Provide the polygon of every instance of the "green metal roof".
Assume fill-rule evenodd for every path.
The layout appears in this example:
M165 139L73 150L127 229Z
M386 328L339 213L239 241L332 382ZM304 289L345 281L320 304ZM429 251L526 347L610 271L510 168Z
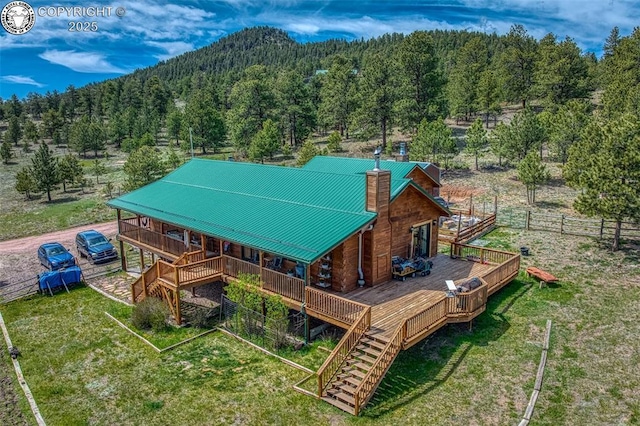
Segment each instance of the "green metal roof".
M321 171L342 174L365 174L367 170L372 170L374 166L374 159L369 159L342 157L320 156L316 156L303 167L306 170ZM419 169L438 186L440 186L424 169L431 163L407 162L401 162L389 160L381 160L379 169L390 170L393 179L391 192L394 199L393 193L399 188L394 188L393 184L400 185L403 178L406 178L415 168Z
M376 214L365 210L365 176L317 172L303 169L247 163L194 159L160 180L108 202L111 207L159 219L165 222L252 247L310 264L376 218Z

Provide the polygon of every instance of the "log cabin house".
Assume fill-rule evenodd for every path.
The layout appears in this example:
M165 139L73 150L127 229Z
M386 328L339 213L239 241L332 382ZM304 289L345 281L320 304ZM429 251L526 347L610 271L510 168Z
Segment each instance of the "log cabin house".
M160 180L108 202L117 212L122 268L127 269L124 242L138 248L143 272L132 286L132 299L136 304L151 294L166 300L177 323L181 322L180 291L211 282L233 280L242 272L260 276L262 292L280 295L290 308L347 330L341 341L315 376L318 382L317 396L340 408L356 415L369 400L399 351L412 346L447 323L469 321L484 311L487 297L513 279L519 270L519 255L452 243L450 256L437 255L439 217L450 212L432 198L439 188L439 172L430 164L329 157L316 157L303 168L295 168L236 162L193 159ZM392 259L417 257L430 258L434 270L429 276L411 278L401 283L392 279ZM460 285L461 292L447 292L446 279ZM144 252L152 253L155 262L147 268L144 264ZM478 288L465 288L464 283L471 277L477 278Z

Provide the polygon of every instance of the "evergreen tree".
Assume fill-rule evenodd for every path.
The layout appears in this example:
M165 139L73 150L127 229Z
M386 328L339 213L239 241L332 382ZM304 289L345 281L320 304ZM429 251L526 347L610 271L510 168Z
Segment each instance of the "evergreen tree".
M334 152L332 153L339 152L341 149L341 143L342 139L339 132L335 131L329 135L327 142L327 148L329 152Z
M99 177L107 173L107 169L103 162L102 162L97 158L96 157L92 163L91 170L93 174L96 178L96 184L100 184L99 179Z
M333 58L332 64L325 77L321 92L322 101L320 107L320 112L330 124L334 128L339 129L340 135L348 139L349 137L349 124L355 109L357 88L356 83L356 71L352 61L343 56L339 55Z
M580 53L579 47L569 38L557 44L554 34L549 34L541 40L538 51L534 75L535 81L535 93L549 105L552 106L564 104L571 99L584 98L588 95L588 70L587 63Z
M251 160L259 160L262 164L264 161L264 157L268 155L271 159L274 153L278 150L281 144L281 135L275 123L271 119L267 119L263 125L261 130L255 135L251 142L249 150L249 156Z
M527 190L527 200L529 204L535 203L535 196L537 187L547 182L550 178L550 174L546 167L541 161L537 153L531 150L526 156L518 165L518 176L520 180L525 186Z
M511 130L509 126L501 122L497 124L495 128L489 136L489 142L491 151L494 155L498 157L498 163L499 167L502 167L502 159L508 157L508 147L510 143L511 137Z
M276 81L276 92L279 106L278 109L284 131L291 146L295 146L301 143L311 134L316 122L315 118L316 116L314 107L311 101L311 95L308 86L304 84L302 76L298 73L294 71L282 71Z
M14 156L10 143L5 139L0 146L0 157L5 165L8 164L11 159Z
M355 114L356 120L366 137L380 134L382 138L382 145L386 146L388 133L390 133L395 117L394 105L398 97L399 83L397 77L398 68L395 63L385 55L377 52L366 57L362 73L362 77L359 81L359 107Z
M620 42L620 38L619 27L615 26L611 31L610 34L606 40L603 50L604 50L604 57L607 58L613 55L615 50Z
M602 76L604 91L602 98L605 112L611 119L622 113L629 112L640 119L640 27L637 27L630 36L621 39L614 50L612 55L604 59Z
M176 142L177 147L179 143L179 137L181 133L182 127L183 114L175 107L167 116L166 120L167 130L169 137L174 138Z
M66 192L66 185L69 184L79 183L82 179L84 174L82 168L78 159L75 155L71 154L66 154L60 161L58 165L58 175L59 179L63 186L63 192Z
M542 152L542 144L545 138L545 130L541 124L535 112L532 109L528 108L515 115L509 126L509 133L510 137L505 148L506 157L512 160L523 160L531 150L538 149Z
M25 142L34 143L38 143L38 128L34 122L30 120L26 120L24 124L24 140Z
M580 140L582 132L589 122L590 118L590 104L586 101L570 100L566 105L560 106L556 112L550 114L546 124L548 131L550 150L555 159L565 164L568 158L569 150L572 145Z
M255 65L246 69L241 79L234 84L229 97L230 107L227 116L228 127L231 139L237 151L245 155L253 138L261 128L262 124L269 118L273 118L276 106L272 80L273 80L266 67L261 65Z
M62 117L57 110L53 109L48 109L42 116L43 135L53 139L55 132L60 130L64 122Z
M203 90L199 90L193 94L186 106L184 117L183 135L182 139L189 142L191 137L193 141L193 146L201 148L203 154L206 154L206 148L212 148L215 154L217 148L221 147L226 137L226 131L224 123L220 114L214 107L213 99ZM189 133L191 128L191 136Z
M640 148L640 127L636 116L627 113L614 119L600 118L591 122L586 128L580 140L570 148L569 158L563 173L569 185L581 190L574 203L574 208L579 212L591 217L595 216L616 221L612 250L617 250L620 245L620 237L622 222L626 220L640 222Z
M503 85L506 93L507 99L511 101L521 101L523 109L526 107L526 102L532 97L532 90L534 83L534 74L537 44L534 38L530 36L522 25L513 25L504 40L504 48L500 56L499 61Z
M85 115L71 125L69 139L70 147L79 154L81 154L86 158L86 151L93 150L96 157L98 155L98 151L104 149L104 132L102 126L98 122L91 120Z
M143 146L130 154L123 168L126 176L124 188L128 191L131 191L148 184L162 177L166 173L165 165L160 155L154 147Z
M452 129L445 124L443 119L440 118L435 121L429 122L426 119L422 121L418 127L418 131L413 139L409 153L411 161L430 161L437 164L444 154L452 154L452 141L455 146L455 141L452 137Z
M416 31L403 39L398 49L398 55L402 76L404 80L403 87L397 106L399 117L403 128L407 130L415 129L423 119L433 119L443 114L443 106L442 93L444 80L438 69L438 61L433 40L430 34L424 31Z
M26 166L19 170L16 175L16 180L15 189L20 193L25 194L27 200L31 200L31 194L38 190L36 182L34 178L34 172L31 167Z
M466 133L466 150L474 155L475 159L475 170L478 171L478 159L482 154L482 150L486 147L488 140L487 133L483 126L482 121L479 117L469 128Z
M178 155L175 150L170 144L169 147L167 151L167 156L166 163L168 167L168 168L172 170L177 168L181 165L183 161L182 160Z
M489 128L489 118L492 114L495 118L501 111L500 102L500 90L497 79L493 70L485 70L480 77L477 88L478 109L485 115L485 127Z
M312 141L308 140L303 143L298 153L297 161L296 162L297 166L301 167L303 166L316 156L320 155L320 151Z
M466 121L470 116L475 114L479 108L478 87L481 78L488 65L488 50L486 44L480 36L476 36L470 40L456 53L455 62L449 76L448 89L450 114L457 119L464 117Z
M53 156L46 143L42 142L38 150L32 159L32 166L33 176L38 190L46 192L48 201L51 201L51 190L55 189L60 182L58 170L58 159Z
M9 119L8 126L7 130L4 136L7 141L14 144L14 146L18 146L18 143L22 135L22 132L18 118L18 117L12 115Z

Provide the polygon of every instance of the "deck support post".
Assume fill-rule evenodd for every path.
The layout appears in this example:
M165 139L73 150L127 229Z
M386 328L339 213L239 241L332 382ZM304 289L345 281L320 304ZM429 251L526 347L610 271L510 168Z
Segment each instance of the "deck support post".
M180 292L179 288L175 290L175 298L174 296L175 302L176 322L178 326L181 326L182 322L180 306Z
M264 253L261 249L259 252L259 267L260 275L261 287L263 287L263 283L264 277L263 273Z
M145 265L144 256L144 252L142 248L139 249L140 263L140 273L142 274L144 273Z
M127 270L126 253L124 248L124 244L122 240L119 240L119 247L121 258L121 267L122 271L126 272Z

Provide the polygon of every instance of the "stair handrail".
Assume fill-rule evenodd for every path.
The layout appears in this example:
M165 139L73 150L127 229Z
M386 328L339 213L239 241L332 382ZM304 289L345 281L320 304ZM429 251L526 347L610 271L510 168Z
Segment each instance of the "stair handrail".
M402 347L402 343L404 339L406 320L398 326L392 335L391 339L387 343L384 348L359 384L354 393L354 415L358 415L361 406L364 406L372 396Z
M326 387L330 384L332 379L337 373L339 369L353 349L360 341L365 332L369 330L371 325L371 307L367 306L361 313L319 369L317 373L318 379L318 396L322 397Z

